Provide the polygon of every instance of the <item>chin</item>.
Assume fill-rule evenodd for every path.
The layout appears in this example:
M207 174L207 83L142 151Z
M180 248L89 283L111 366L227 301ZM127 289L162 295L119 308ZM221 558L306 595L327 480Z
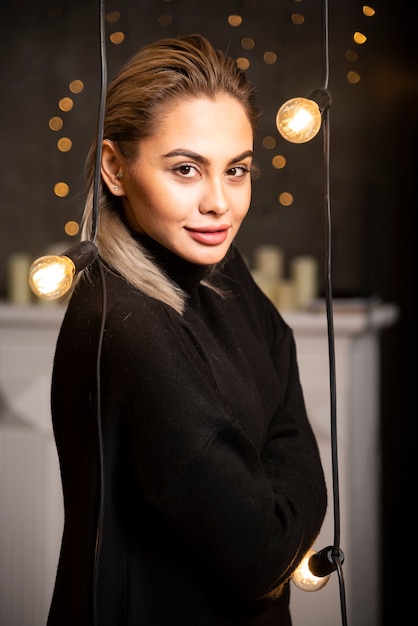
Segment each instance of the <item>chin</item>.
M203 253L199 255L193 255L190 259L191 262L197 265L214 265L222 261L226 255L229 249L230 245L222 248L222 250L210 250L206 252L208 253Z

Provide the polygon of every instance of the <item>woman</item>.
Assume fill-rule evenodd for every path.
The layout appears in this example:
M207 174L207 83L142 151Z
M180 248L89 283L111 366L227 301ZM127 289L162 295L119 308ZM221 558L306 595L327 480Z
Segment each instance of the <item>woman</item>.
M216 50L200 35L160 41L145 47L124 67L109 86L105 116L97 245L101 259L80 277L71 298L57 343L52 385L53 424L61 468L66 524L48 625L163 626L289 625L289 577L320 531L326 508L326 491L317 445L306 415L292 331L255 283L233 242L250 205L253 143L258 117L252 88L233 60ZM84 216L84 237L88 239L92 223L92 193L97 145L93 145L88 161L89 193ZM96 403L97 352L101 342L99 407ZM103 279L107 296L104 331L101 336Z

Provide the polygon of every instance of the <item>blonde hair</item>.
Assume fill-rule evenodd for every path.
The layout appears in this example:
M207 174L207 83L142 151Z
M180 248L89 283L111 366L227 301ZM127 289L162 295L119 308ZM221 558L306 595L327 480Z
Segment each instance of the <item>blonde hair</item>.
M220 93L228 94L240 102L246 112L255 136L259 117L254 90L244 73L239 69L234 59L216 49L201 35L196 34L182 37L163 39L143 47L121 70L109 85L106 100L103 137L113 142L127 167L136 160L141 140L157 132L165 107L175 99L199 97L214 97ZM146 294L161 300L181 313L184 308L185 294L157 266L134 237L125 223L121 199L111 194L102 179L99 189L96 244L101 258L109 268L119 273L126 281ZM82 222L82 239L90 239L93 225L93 196L97 142L97 137L91 147L86 161L87 195Z

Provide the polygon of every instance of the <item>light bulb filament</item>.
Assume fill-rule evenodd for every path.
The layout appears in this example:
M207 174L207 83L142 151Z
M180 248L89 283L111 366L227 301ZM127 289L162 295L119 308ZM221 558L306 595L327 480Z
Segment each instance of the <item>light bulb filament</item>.
M302 131L307 127L315 123L315 118L313 114L309 111L305 109L300 109L296 111L296 112L293 118L289 120L289 124L288 125L289 129L293 132L298 133Z

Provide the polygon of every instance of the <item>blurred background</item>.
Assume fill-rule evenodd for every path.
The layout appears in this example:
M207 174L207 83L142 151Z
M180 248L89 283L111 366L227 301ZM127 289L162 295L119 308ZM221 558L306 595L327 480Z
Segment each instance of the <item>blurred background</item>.
M330 0L329 8L331 160L330 175L332 230L332 276L334 297L340 302L380 302L395 305L398 318L379 334L378 432L380 472L379 511L382 625L389 625L389 613L413 602L408 575L412 555L414 486L413 443L412 351L416 327L412 328L413 250L415 246L417 97L417 43L410 3L375 0L367 11L358 0ZM0 221L0 300L4 311L21 307L14 283L16 267L54 248L61 252L74 243L83 206L84 162L95 131L99 99L100 76L98 0L4 0L1 5L0 68L0 134L3 158ZM307 144L290 144L280 137L275 124L276 111L287 98L305 95L322 84L322 2L318 0L229 0L202 2L187 0L107 0L107 56L109 79L140 46L161 37L200 32L217 46L237 58L257 90L263 115L256 145L256 160L260 174L254 179L252 207L239 235L239 245L251 264L258 246L273 245L282 251L284 278L289 277L293 258L306 255L316 260L319 270L316 296L322 296L325 236L321 134ZM7 358L0 348L0 371L7 371ZM44 306L45 324L53 313ZM24 306L40 307L33 299Z

